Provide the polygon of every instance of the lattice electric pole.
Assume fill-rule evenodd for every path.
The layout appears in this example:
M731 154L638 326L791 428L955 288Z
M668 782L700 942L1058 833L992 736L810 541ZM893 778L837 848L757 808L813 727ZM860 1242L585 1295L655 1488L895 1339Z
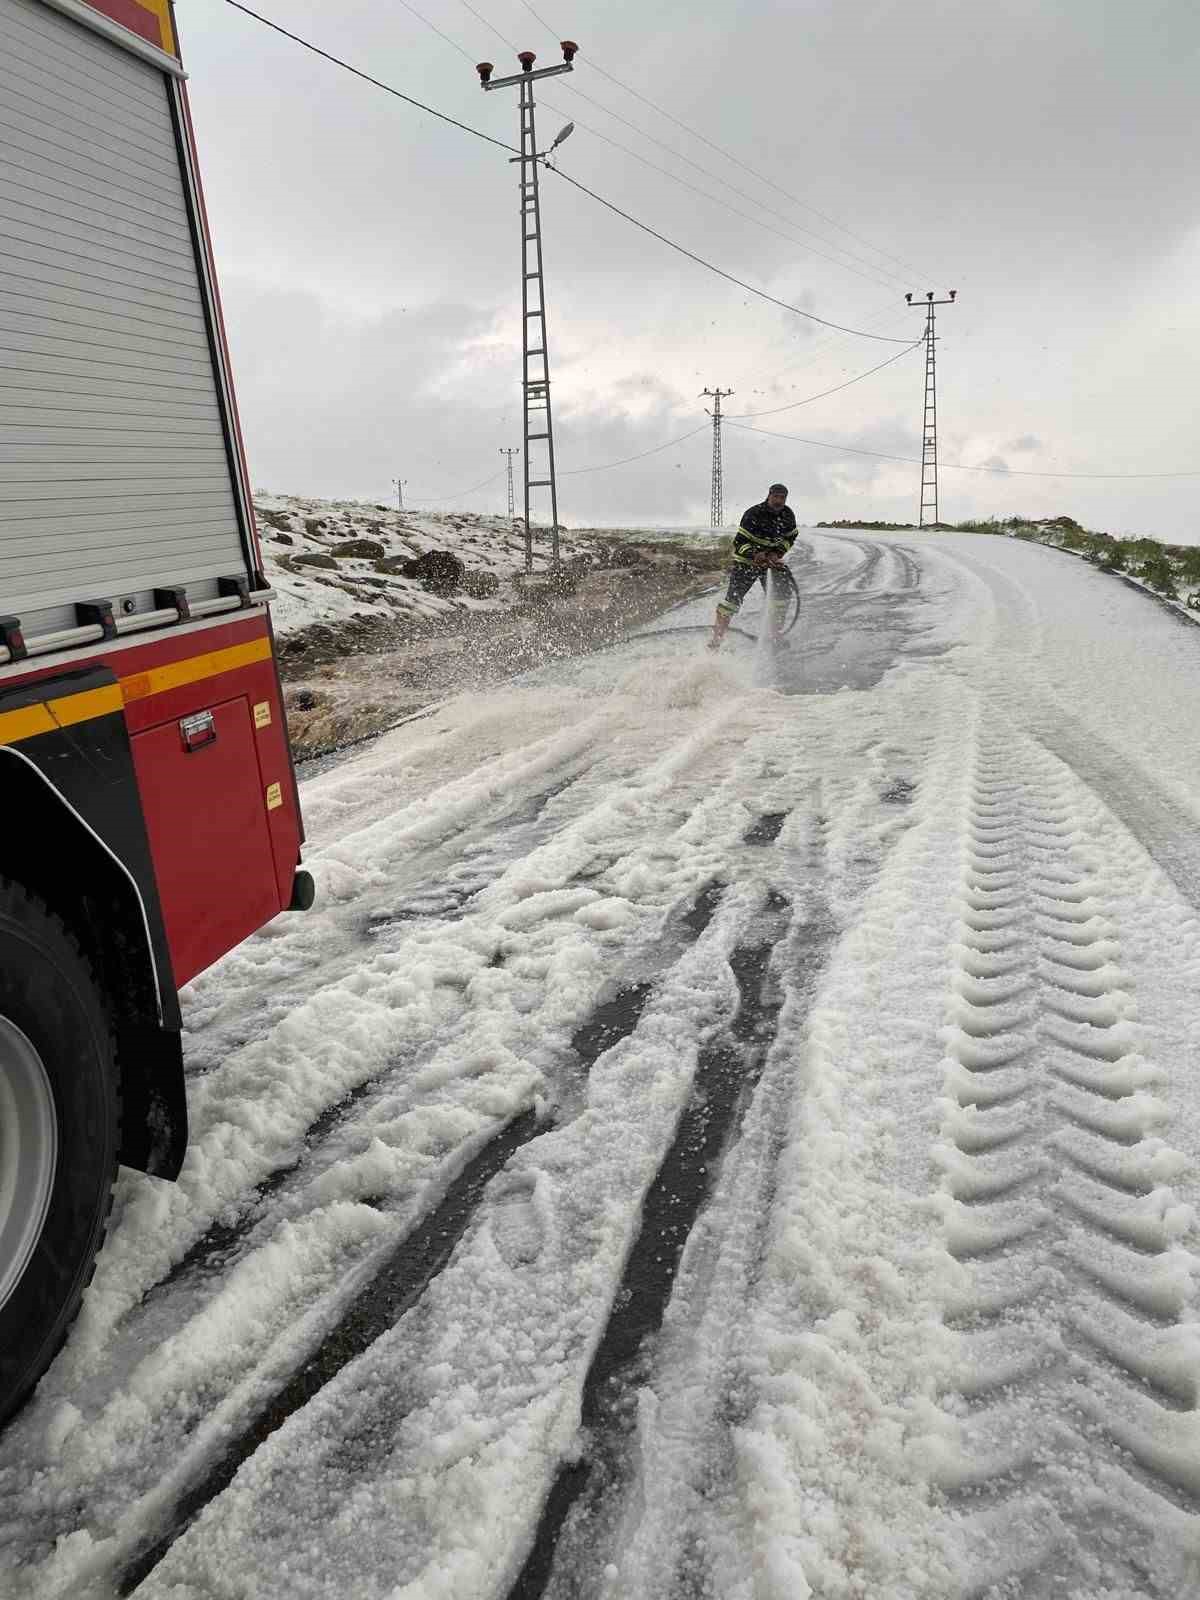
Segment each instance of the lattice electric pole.
M723 487L721 398L734 394L732 390L723 391L718 388L714 390L705 389L700 397L714 397L714 405L710 413L713 419L713 440L711 506L711 526L719 529L724 523L723 504Z
M510 164L519 163L522 246L522 328L523 338L525 571L532 570L531 489L550 489L553 564L559 560L559 530L550 389L550 379L540 214L539 165L551 151L536 151L534 80L573 71L572 63L578 47L573 41L562 41L563 63L534 71L535 52L520 51L521 73L493 81L493 64L480 62L477 69L484 90L520 85L520 156L511 159ZM531 444L545 445L544 477L536 478ZM574 128L569 122L550 147L552 151Z
M397 490L398 502L398 510L402 512L404 508L403 505L403 487L407 480L397 478L390 481L392 481Z
M955 303L957 290L950 290L948 299L935 300L932 290L926 294L927 315L925 332L926 362L921 491L919 518L919 528L939 523L937 464L937 423L935 345L935 306ZM910 292L904 297L909 305L913 305L913 296ZM931 507L932 519L925 514Z
M522 454L518 447L511 448L501 448L500 453L506 457L507 479L508 515L510 519L514 517L515 512L513 466L512 461L513 456Z

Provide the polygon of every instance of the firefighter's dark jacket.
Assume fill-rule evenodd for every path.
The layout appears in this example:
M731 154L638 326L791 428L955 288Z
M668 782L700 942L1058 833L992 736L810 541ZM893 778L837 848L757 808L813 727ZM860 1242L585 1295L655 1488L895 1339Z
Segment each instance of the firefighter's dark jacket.
M735 565L752 566L756 552L772 555L783 555L790 549L795 539L797 526L794 514L786 505L776 512L765 501L746 510L733 540L733 561Z

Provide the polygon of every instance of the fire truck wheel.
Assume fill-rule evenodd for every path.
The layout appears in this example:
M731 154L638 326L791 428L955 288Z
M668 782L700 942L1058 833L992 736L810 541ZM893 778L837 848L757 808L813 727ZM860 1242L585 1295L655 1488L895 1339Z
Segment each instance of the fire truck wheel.
M62 1344L91 1276L109 1213L119 1139L119 1100L112 1033L102 996L86 958L61 921L21 886L0 878L0 1424L24 1401Z

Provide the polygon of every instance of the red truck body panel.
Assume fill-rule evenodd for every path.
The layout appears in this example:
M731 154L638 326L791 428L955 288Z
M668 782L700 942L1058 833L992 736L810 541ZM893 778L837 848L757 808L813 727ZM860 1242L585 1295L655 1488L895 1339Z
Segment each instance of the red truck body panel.
M72 656L72 670L99 663L116 674L131 742L140 801L149 837L176 982L185 983L289 904L302 838L295 785L269 621L264 608L256 607L228 619L178 628L131 643L122 642ZM27 671L0 671L0 692L44 682L48 700L61 694L62 663L54 660ZM0 742L21 743L28 712L0 713ZM189 745L184 723L209 712L214 716L213 737Z

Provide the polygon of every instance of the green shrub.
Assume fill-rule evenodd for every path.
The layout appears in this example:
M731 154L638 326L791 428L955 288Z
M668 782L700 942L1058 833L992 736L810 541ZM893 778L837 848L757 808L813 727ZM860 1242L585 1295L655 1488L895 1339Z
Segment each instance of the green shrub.
M1089 534L1083 555L1085 559L1098 564L1108 571L1125 570L1125 556L1118 543L1105 534Z
M817 528L839 528L860 529L868 531L919 531L915 524L883 521L871 521L844 519L817 522Z
M1120 541L1126 553L1127 562L1139 561L1143 562L1164 558L1164 550L1161 543L1148 537Z
M1157 592L1168 598L1178 599L1178 591L1175 585L1172 563L1165 555L1153 555L1142 563L1135 574Z

